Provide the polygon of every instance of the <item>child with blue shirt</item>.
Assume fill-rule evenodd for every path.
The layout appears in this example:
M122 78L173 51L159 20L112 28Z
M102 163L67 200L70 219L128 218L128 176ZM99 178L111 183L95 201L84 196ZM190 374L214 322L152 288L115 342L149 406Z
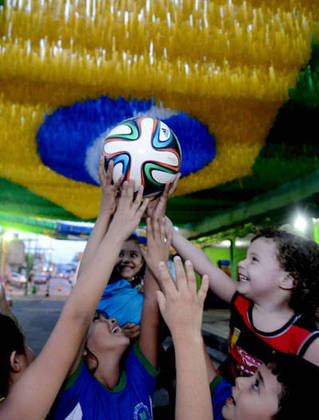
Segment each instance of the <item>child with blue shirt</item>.
M129 350L130 340L123 332L116 319L107 317L107 314L99 313L94 319L89 329L86 340L82 345L74 362L65 385L58 398L55 406L54 419L104 419L109 420L124 419L152 419L152 395L154 390L157 370L159 312L156 299L157 283L154 278L158 273L158 264L160 260L167 261L170 247L170 237L167 241L165 237L164 219L160 217L161 205L153 213L151 219L147 218L147 238L148 248L144 254L147 264L144 287L144 300L141 324L141 329L138 341ZM101 221L99 216L93 233L93 240L86 256L94 255L94 246L97 246L104 230L106 229L105 218ZM100 171L102 188L108 190L113 188L110 177L104 178L104 173ZM80 271L85 271L88 259L83 259L81 264ZM102 206L107 205L107 201L102 199ZM127 358L124 360L125 351L129 351Z

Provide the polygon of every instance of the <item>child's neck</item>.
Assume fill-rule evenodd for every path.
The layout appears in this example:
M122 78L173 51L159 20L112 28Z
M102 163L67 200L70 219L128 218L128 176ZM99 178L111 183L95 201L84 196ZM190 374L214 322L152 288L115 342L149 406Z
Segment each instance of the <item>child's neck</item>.
M289 307L288 303L281 302L280 306L273 303L264 304L254 303L252 314L252 319L254 327L261 331L266 332L272 332L277 330L284 326L292 317L294 315L294 311Z
M94 374L97 380L101 383L106 387L111 390L118 384L121 376L120 363L121 357L119 357L113 353L114 354L109 354L102 356L104 357L99 357L99 364L97 369Z

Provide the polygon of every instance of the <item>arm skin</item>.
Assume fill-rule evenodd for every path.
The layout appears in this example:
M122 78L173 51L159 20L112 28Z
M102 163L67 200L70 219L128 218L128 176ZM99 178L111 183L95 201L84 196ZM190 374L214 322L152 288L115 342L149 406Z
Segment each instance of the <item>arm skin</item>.
M207 274L209 278L209 285L211 290L221 299L229 304L236 290L236 283L220 269L214 265L205 253L200 249L194 245L176 231L173 228L172 245L183 259L192 261L195 271L202 275ZM172 228L172 222L166 217L166 222L167 230Z
M170 246L170 238L165 238L164 218L157 219L159 212L155 211L152 218L147 218L147 240L148 248L146 253L141 247L141 249L147 265L144 286L144 300L141 323L141 331L139 339L139 346L145 356L154 367L157 367L158 345L158 331L160 319L156 293L159 289L155 276L159 276L158 266L160 261L168 261Z
M163 292L158 291L158 301L162 315L171 332L175 348L176 368L176 405L175 420L191 420L195 419L208 420L213 419L212 406L203 340L201 333L203 306L208 287L208 277L204 276L198 294L196 290L196 277L190 260L185 262L186 274L179 257L175 257L176 286L172 280L168 268L165 264L161 264L161 283Z
M318 366L319 366L319 338L318 338L314 340L314 341L309 347L305 353L303 358L314 364Z
M168 199L175 192L180 175L179 173L172 184L167 183L161 196L157 199L150 202L147 208L146 214L147 232L147 240L148 248L146 253L142 246L141 251L146 263L146 270L144 284L144 301L141 322L139 341L139 346L144 355L153 366L157 368L158 350L158 332L160 319L156 293L159 288L157 281L159 274L158 265L160 261L168 261L169 252L171 244L171 234L165 235L165 229L164 218Z
M133 183L125 183L117 209L107 233L103 238L93 258L85 267L80 274L77 282L64 306L63 310L57 323L45 346L38 357L26 370L19 381L13 386L9 395L0 405L0 418L8 420L15 420L19 418L26 420L44 420L66 376L82 342L93 317L97 303L106 285L123 242L126 238L136 227L148 203L147 199L141 206L142 188L139 192L133 204L131 205L134 187Z
M96 251L101 242L104 237L116 207L116 203L118 198L118 192L123 178L123 174L116 183L117 184L112 185L113 161L111 161L108 167L107 173L105 175L104 166L104 157L102 156L100 160L99 169L99 177L102 193L100 209L96 222L92 231L79 267L78 276L86 266L94 257Z

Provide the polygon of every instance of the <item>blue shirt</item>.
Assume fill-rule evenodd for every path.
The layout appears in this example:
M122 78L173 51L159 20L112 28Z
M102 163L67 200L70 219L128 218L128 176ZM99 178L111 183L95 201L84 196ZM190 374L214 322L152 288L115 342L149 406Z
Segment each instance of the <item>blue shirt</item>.
M124 279L121 279L108 285L105 290L96 310L101 310L107 313L109 318L115 318L118 322L120 326L130 323L139 324L141 320L142 311L144 299L144 293L139 292L137 288L131 286L130 282Z
M126 362L125 370L122 374L119 382L115 388L110 390L103 385L92 375L88 371L85 364L82 360L77 370L67 381L63 389L59 395L53 416L54 420L148 420L152 420L152 397L158 372L148 361L139 348L136 343L131 349Z
M217 375L211 383L210 385L212 400L213 412L213 416L214 420L223 420L222 411L227 399L232 395L232 385L223 379L221 376Z

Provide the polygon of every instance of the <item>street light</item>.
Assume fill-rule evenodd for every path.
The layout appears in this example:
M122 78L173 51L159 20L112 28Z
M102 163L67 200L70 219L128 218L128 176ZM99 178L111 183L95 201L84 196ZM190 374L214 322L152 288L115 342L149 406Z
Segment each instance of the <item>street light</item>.
M295 229L303 233L306 231L308 224L308 223L305 217L299 214L296 218L294 224Z

